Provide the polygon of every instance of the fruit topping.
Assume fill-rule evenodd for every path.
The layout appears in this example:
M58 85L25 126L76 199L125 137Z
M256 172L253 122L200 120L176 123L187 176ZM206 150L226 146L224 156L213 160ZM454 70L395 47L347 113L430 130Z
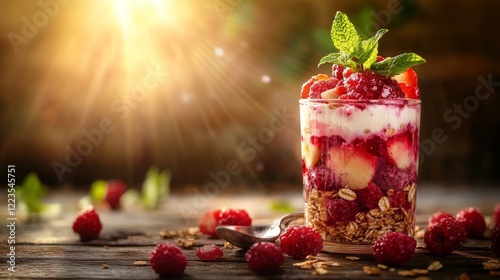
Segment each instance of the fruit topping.
M473 207L469 207L459 211L456 215L456 220L461 223L467 232L467 237L482 237L484 234L486 229L486 225L484 217L478 209Z
M163 243L159 243L156 247L151 253L149 258L150 264L154 271L161 276L172 276L179 275L183 273L187 265L187 259L184 253L178 246L171 244Z
M374 256L379 263L386 265L391 265L398 266L403 265L409 261L414 253L416 248L417 243L415 239L403 233L397 232L389 232L378 238L373 247Z
M279 269L284 259L283 253L279 247L273 243L269 242L254 243L246 253L245 258L249 269L253 271L258 274L269 274L274 272Z
M74 222L72 227L74 231L79 234L82 241L86 241L94 239L97 239L102 228L102 224L101 223L98 215L94 208L90 208L79 213Z
M223 251L217 246L213 244L209 244L211 245L205 245L201 247L196 250L196 254L200 260L205 261L213 261L219 259L223 256Z
M444 217L436 224L431 228L428 229L424 236L424 241L426 245L427 250L431 253L435 255L443 256L451 254L455 250L459 248L465 241L467 237L467 234L463 226L459 223L452 217Z
M406 71L400 74L394 76L393 79L397 81L401 89L404 93L406 98L419 99L420 97L420 91L418 87L418 78L416 73L412 68L408 68Z
M377 163L377 157L360 148L343 146L331 147L328 153L329 157L327 161L328 166L332 170L336 180L339 180L341 185L354 190L358 190L366 188L374 176Z
M309 255L314 256L322 250L323 246L323 240L319 233L315 230L310 227L303 225L294 225L288 227L280 236L281 248L282 252L294 258L298 258L303 259Z
M301 92L301 97L304 98L308 98L310 94L310 88L316 81L327 80L329 79L328 75L324 74L318 74L316 75L311 77L307 82L303 84Z

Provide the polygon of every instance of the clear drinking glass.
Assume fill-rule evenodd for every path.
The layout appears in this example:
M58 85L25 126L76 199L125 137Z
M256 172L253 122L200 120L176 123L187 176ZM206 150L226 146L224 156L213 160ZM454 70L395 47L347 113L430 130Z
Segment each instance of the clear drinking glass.
M412 99L344 100L321 100L301 99L300 107L302 167L306 224L319 231L324 240L324 251L343 253L372 253L372 245L380 236L390 231L402 232L414 236L416 194L418 166L420 115L420 100Z

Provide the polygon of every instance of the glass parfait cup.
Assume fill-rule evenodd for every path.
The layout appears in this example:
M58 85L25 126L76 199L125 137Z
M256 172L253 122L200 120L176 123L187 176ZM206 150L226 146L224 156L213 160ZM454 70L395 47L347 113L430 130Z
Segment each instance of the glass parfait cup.
M300 99L300 108L302 168L306 224L319 232L324 240L323 251L351 254L371 254L374 242L385 233L392 231L401 232L410 236L414 236L418 164L421 100L413 99L344 100L334 99Z

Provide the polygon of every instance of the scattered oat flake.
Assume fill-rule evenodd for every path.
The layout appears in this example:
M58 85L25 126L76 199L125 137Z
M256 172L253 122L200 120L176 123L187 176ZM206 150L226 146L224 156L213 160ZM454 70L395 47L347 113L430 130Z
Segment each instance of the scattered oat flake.
M148 264L148 262L146 261L135 261L133 264L133 265L138 266L147 266Z
M442 263L441 263L438 261L433 261L427 268L427 270L431 271L435 271L439 270L443 267Z
M399 272L398 270L398 275L406 277L416 276L416 274L410 270L400 270Z
M499 260L491 259L483 263L483 268L486 270L495 270L500 269L500 262Z
M377 267L381 269L386 270L389 268L387 265L381 264L377 264Z
M496 271L492 270L493 271L489 271L489 275L494 276L500 276L500 271Z
M110 266L107 264L102 264L102 268L104 269L108 269Z
M183 248L187 249L190 248L191 248L196 244L196 240L192 238L178 238L176 241L177 244Z
M228 242L224 242L224 248L229 249L233 249L234 248L234 244L233 246L232 244Z
M391 272L395 272L397 270L394 268L390 268L389 271Z
M315 275L323 275L328 274L331 272L326 269L322 267L317 267L313 273Z
M419 229L419 230L415 232L415 238L419 239L423 239L425 235L425 230L423 229Z
M358 260L361 258L354 256L346 256L346 259L354 261Z
M160 231L160 236L165 239L173 238L178 236L178 235L177 231L167 230L168 229L164 229Z
M109 249L110 247L108 245L104 245L104 249Z
M367 266L363 266L363 271L368 275L379 275L383 272L382 271L381 269L377 267Z
M459 275L458 278L460 280L471 280L470 276L466 273L463 273Z
M433 279L427 276L420 276L414 279L417 280L431 280Z
M425 269L412 269L411 271L416 274L419 275L428 274L429 272L429 270Z

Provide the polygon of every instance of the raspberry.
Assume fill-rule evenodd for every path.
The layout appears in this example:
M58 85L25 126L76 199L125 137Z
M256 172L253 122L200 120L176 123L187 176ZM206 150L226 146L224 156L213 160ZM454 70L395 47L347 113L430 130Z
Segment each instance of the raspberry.
M298 258L302 259L307 257L309 255L315 256L323 247L323 240L320 234L315 230L307 226L303 225L295 225L293 226L289 226L280 236L281 250L288 255L294 258Z
M332 77L336 78L342 81L343 77L344 66L336 64L333 64L332 67Z
M108 182L108 188L105 196L105 200L113 210L116 210L120 208L120 199L125 192L126 191L126 187L124 183L120 180L113 180Z
M433 227L428 229L424 236L424 241L426 245L429 252L435 255L445 256L451 254L454 250L459 248L465 241L467 237L467 234L463 226L452 217L444 217L437 223Z
M150 254L149 260L151 266L155 272L162 276L170 276L179 275L183 273L187 265L187 260L186 256L183 252L178 246L171 244L163 243L159 243L156 247Z
M486 225L484 217L478 209L473 207L469 207L461 210L456 214L456 220L463 225L467 232L467 237L482 237L484 234L486 229Z
M222 225L233 225L250 226L252 221L248 214L245 210L239 209L224 209L220 212L219 217L219 224Z
M312 188L323 191L330 191L334 189L335 178L331 170L327 166L323 165L319 165L309 169L306 174L306 177L309 188Z
M320 74L313 76L306 82L302 85L301 92L301 97L304 98L308 98L310 94L310 88L314 82L321 80L325 80L329 79L328 75L324 74Z
M80 212L74 222L72 227L75 232L79 234L82 241L92 240L93 239L97 239L102 228L102 225L100 221L99 217L94 208Z
M357 72L352 74L344 80L344 85L347 90L347 94L342 97L346 99L376 99L383 98L387 99L392 98L401 98L405 96L401 89L395 80L374 73L370 71L365 71L363 72Z
M219 210L214 210L205 212L201 219L199 223L199 229L201 233L216 236L216 230L215 232L216 227L220 224L220 214L221 210L217 209Z
M246 252L245 257L248 267L253 271L259 274L269 274L277 270L282 264L284 259L283 254L278 246L273 243L269 242L261 242L252 245L248 251Z
M396 191L393 195L389 197L389 203L392 208L403 208L408 211L411 207L411 203L408 201L407 194L404 192L400 191Z
M428 219L428 228L430 228L434 226L443 219L448 218L454 218L453 215L450 214L445 212L434 212Z
M222 257L223 255L223 251L217 246L212 244L210 245L205 245L201 247L196 250L196 255L198 256L200 260L207 261L213 261L218 259Z
M333 224L340 222L344 224L355 219L356 214L360 211L358 204L354 201L350 201L342 199L335 199L333 200L326 200L327 206L327 210L332 223Z
M498 225L491 231L490 236L490 238L491 242L492 242L490 247L493 252L498 256L500 256L500 225Z
M314 99L321 99L321 93L329 89L333 89L334 88L338 85L340 81L338 79L334 78L330 78L327 80L320 80L315 82L311 85L309 94L309 98Z
M411 258L416 248L417 243L415 239L403 233L397 232L388 232L379 238L375 243L373 247L374 255L378 262L387 265L392 265L397 266L402 265L408 262Z
M381 197L383 197L383 193L380 189L379 187L372 183L370 183L367 187L361 190L357 190L356 193L357 196L356 201L358 201L358 204L363 211L374 209L378 208L378 203Z
M498 204L494 207L493 222L492 220L493 226L494 227L500 227L500 204Z

